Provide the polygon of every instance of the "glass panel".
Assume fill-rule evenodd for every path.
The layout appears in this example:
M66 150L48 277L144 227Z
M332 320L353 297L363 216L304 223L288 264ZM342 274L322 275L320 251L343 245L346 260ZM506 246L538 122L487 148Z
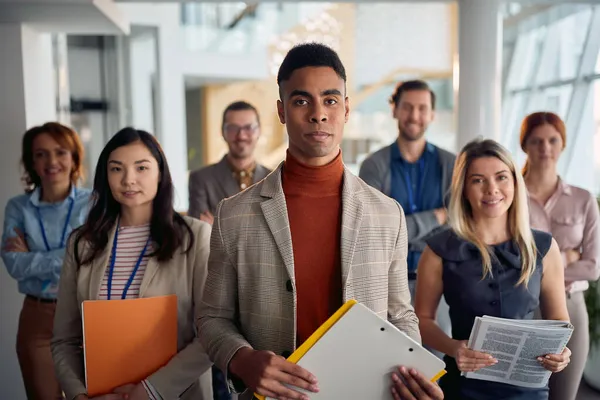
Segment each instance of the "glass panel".
M572 79L576 76L579 66L586 36L591 22L592 10L590 9L577 13L566 18L559 22L560 42L560 53L558 58L559 62L559 79L562 80Z
M181 21L184 34L186 47L193 51L201 51L224 54L247 54L265 49L273 38L303 23L308 19L323 14L331 4L326 2L304 2L300 4L288 3L262 3L255 5L243 2L207 2L203 3L187 3L183 5L181 13Z
M510 63L516 48L516 40L513 42L505 43L502 50L502 87L506 87L506 82L508 81L511 64Z
M529 95L529 92L519 92L507 99L505 105L505 109L503 113L503 125L504 139L502 142L513 154L517 154L519 147L518 143L519 129L521 122L525 115L523 111L525 104L525 102Z
M243 2L233 2L229 3L218 4L214 3L188 3L184 4L181 10L182 16L182 23L185 25L204 25L215 28L225 28L232 23L239 14L248 6Z
M556 113L564 119L567 111L573 88L571 84L549 87L542 91L536 92L529 103L525 108L526 114L538 111L548 111Z
M535 81L539 84L541 84L558 80L559 63L560 37L560 32L555 24L548 27L547 34L543 47L539 67Z
M594 149L596 125L594 110L593 88L591 85L585 89L587 91L586 100L581 106L580 114L577 114L577 121L567 121L567 148L559 160L558 167L558 172L570 184L581 187L587 190L595 191L594 172L596 162L594 160Z
M595 176L594 183L594 192L597 196L600 195L600 79L596 79L593 83L592 98L593 96L593 108L595 132L594 137L594 151L593 155L594 161L594 172ZM599 58L599 62L598 66L600 66L600 56Z
M591 19L591 9L584 10L561 19L549 25L547 41L541 61L537 82L542 84L554 81L566 80L575 78L580 62L586 35Z
M541 53L547 29L544 27L531 30L518 38L510 70L508 84L508 88L513 90L528 87L531 83L532 77L535 72L534 67Z

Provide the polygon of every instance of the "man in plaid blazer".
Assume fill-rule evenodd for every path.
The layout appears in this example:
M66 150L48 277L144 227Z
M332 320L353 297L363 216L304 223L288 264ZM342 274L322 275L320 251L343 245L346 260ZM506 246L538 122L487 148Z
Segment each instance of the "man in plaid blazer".
M351 299L357 300L419 342L418 320L411 305L407 277L407 232L403 210L397 203L352 174L343 166L339 145L349 110L344 67L334 51L323 45L311 43L297 46L288 53L280 68L278 78L281 99L277 104L280 121L286 125L290 142L286 161L262 181L243 192L220 203L216 211L212 234L207 278L198 326L199 337L210 357L221 370L226 372L232 391L242 394L239 399L251 399L253 392L280 399L307 399L306 395L292 389L285 384L316 392L319 386L316 378L302 368L285 360L307 335L334 311L333 307ZM440 388L422 379L411 379L404 369L397 374L404 375L406 384L395 378L392 391L398 398L441 399Z

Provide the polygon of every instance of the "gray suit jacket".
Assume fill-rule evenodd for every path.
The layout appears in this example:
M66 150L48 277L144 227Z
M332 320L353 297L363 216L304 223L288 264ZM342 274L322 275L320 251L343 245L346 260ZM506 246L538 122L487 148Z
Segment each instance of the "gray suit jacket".
M360 168L359 176L367 183L388 196L391 196L391 176L390 163L391 151L390 146L386 146L365 159ZM432 209L408 215L406 215L406 220L409 246L409 250L414 251L422 251L425 247L425 238L437 231L444 228L438 222ZM448 204L452 177L456 156L445 150L435 146L439 157L442 168L442 185L440 188L442 197L446 205Z
M197 218L205 211L209 211L214 215L219 202L240 192L240 188L238 183L232 175L232 171L225 157L219 162L194 171L190 174L189 181L189 206L188 215ZM253 180L253 183L257 183L266 177L272 171L261 165L257 164Z
M296 348L296 298L293 249L285 197L282 186L282 165L261 182L218 205L212 232L208 274L198 324L199 337L209 356L221 370L227 372L230 360L239 349L245 346L285 354ZM407 274L407 238L404 214L398 203L369 186L346 169L343 176L341 250L343 302L354 298L419 342L418 320L411 305ZM250 398L246 392L240 399ZM314 246L320 245L317 237Z

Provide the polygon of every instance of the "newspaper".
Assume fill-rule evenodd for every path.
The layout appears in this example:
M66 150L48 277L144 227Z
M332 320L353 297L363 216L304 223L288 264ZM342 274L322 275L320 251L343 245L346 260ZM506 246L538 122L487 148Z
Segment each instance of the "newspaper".
M468 343L469 348L490 354L498 360L497 364L472 372L468 372L464 374L467 378L484 380L504 383L531 388L540 388L547 385L551 372L547 370L537 361L537 357L549 354L560 354L568 342L573 331L573 327L569 322L563 321L541 320L516 320L485 316L476 318Z

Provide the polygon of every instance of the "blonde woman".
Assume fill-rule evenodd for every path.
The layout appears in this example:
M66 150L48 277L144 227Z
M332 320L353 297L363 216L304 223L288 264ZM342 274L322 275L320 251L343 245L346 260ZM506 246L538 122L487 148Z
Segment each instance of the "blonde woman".
M550 400L575 400L586 362L589 349L589 319L584 297L589 281L597 280L600 274L599 254L600 250L600 217L596 200L592 194L584 189L569 185L560 178L557 172L557 163L567 141L565 124L558 115L548 112L536 112L526 117L522 123L520 139L522 149L527 153L527 162L524 172L524 178L530 199L531 223L534 228L551 233L558 243L563 259L568 312L575 330L568 345L572 350L573 363L562 373L553 375L550 381Z
M423 343L446 354L447 374L440 383L447 399L506 399L548 399L548 388L532 389L499 383L465 378L460 373L491 367L498 362L491 355L468 349L467 343L475 318L484 315L516 319L531 319L535 309L539 306L545 319L568 320L564 289L561 255L557 245L550 235L530 229L525 184L508 152L493 140L477 140L466 145L457 159L452 181L452 192L449 213L451 228L430 238L418 266L416 312L419 318ZM558 373L568 365L571 352L567 347L561 354L546 355L541 353L537 360L548 370ZM443 293L449 305L453 337L448 337L435 323L436 308Z

